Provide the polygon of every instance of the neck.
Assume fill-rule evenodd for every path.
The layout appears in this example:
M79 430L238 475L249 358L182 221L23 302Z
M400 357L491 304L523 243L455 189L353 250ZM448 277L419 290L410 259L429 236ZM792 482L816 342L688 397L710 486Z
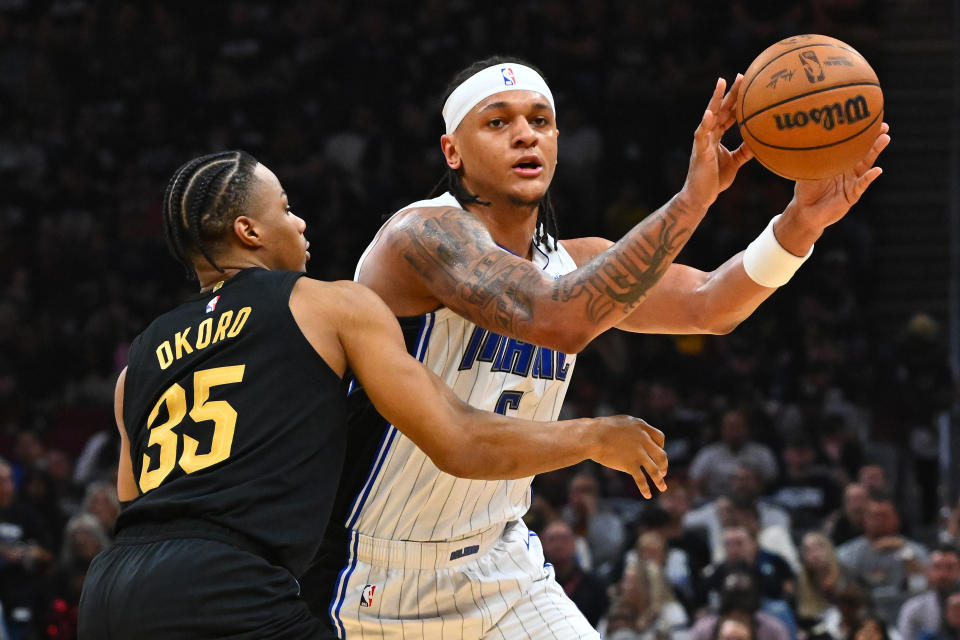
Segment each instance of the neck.
M540 203L532 204L518 203L505 197L487 198L481 194L480 199L491 203L487 205L472 203L465 205L467 210L482 220L496 243L502 247L526 259L530 259L532 255L532 240L536 227Z
M222 271L216 269L205 260L195 262L195 268L201 291L211 290L218 283L228 280L244 269L251 267L261 267L269 269L269 267L258 260L248 257L239 259L233 259L227 258L217 261Z

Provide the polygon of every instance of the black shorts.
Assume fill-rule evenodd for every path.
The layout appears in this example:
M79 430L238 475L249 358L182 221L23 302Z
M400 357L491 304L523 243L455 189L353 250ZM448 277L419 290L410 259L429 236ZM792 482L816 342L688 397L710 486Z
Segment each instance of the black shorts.
M85 578L79 610L79 640L202 640L206 638L309 640L334 637L311 613L299 594L299 585L291 573L250 550L232 543L230 538L202 528L192 537L180 527L172 536L170 527L141 525L120 532L114 546L94 559Z

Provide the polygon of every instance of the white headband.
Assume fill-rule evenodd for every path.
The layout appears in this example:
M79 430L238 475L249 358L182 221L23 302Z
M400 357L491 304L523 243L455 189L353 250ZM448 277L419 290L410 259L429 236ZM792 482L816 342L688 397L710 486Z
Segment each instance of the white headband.
M478 72L459 85L450 95L443 106L442 112L446 127L446 134L452 133L471 109L484 99L496 93L514 90L527 90L540 93L546 98L552 109L556 112L553 96L545 81L535 70L521 64L508 62L489 67Z

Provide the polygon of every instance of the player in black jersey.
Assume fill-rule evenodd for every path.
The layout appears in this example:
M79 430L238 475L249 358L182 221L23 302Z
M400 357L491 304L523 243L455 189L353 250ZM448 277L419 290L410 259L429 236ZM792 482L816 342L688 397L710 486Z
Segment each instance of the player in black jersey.
M408 355L397 320L379 298L361 285L349 282L328 283L302 277L308 255L304 221L291 212L285 192L274 174L244 151L232 151L198 157L179 168L167 187L163 204L166 241L174 255L200 283L201 292L151 323L134 341L116 387L115 411L122 442L117 489L124 506L117 523L117 543L91 563L81 598L79 632L81 640L244 638L318 638L326 633L299 597L297 578L316 551L328 520L343 462L346 438L344 373L351 370L380 413L412 439L445 471L468 478L520 478L591 458L631 474L645 486L644 469L662 490L667 465L662 432L628 416L553 422L532 422L479 411L460 401L441 380Z

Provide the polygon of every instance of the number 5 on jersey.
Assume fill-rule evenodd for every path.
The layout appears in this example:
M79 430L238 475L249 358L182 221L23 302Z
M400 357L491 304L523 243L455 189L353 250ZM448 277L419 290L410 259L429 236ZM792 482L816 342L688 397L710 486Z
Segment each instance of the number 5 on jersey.
M194 402L188 416L195 422L214 421L214 429L209 452L197 455L199 441L183 433L183 451L179 459L179 466L188 474L216 464L230 456L237 416L236 412L227 401L209 401L211 387L242 382L245 365L239 365L201 370L194 373L193 392ZM173 470L177 462L178 436L173 430L187 415L187 400L184 388L175 383L164 392L150 413L147 422L147 427L150 431L148 447L159 445L158 467L150 470L151 458L144 452L139 484L141 492L145 493L159 486ZM168 419L160 425L153 426L163 404L167 406Z

